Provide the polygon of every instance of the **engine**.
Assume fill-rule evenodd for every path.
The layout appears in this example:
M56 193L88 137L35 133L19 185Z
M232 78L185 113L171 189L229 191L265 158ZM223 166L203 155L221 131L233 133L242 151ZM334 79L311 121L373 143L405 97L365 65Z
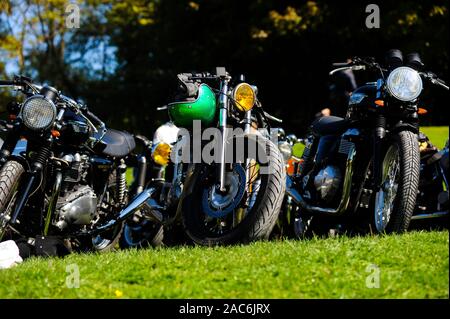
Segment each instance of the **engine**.
M69 165L64 171L62 175L61 190L55 206L55 213L57 217L55 224L59 229L63 230L69 225L86 225L90 223L95 216L97 209L98 198L94 190L85 182L90 165L88 156L77 154L68 154L63 157L63 161Z
M97 196L91 187L83 184L82 186L76 187L73 192L66 193L66 196L60 197L58 199L56 210L59 219L56 225L58 228L62 229L66 228L69 224L82 225L89 224L94 217L97 209Z
M314 179L314 185L318 194L322 200L326 203L330 203L338 192L341 184L342 177L340 169L338 167L330 165L321 170L317 174Z

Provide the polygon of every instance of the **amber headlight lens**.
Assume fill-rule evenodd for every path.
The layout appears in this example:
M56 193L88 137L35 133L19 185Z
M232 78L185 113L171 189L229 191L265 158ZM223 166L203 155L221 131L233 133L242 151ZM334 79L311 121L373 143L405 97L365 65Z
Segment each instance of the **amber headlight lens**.
M241 83L235 87L233 94L233 98L237 109L243 112L249 111L253 108L255 101L255 93L253 89L249 84L245 83Z
M21 117L25 126L32 130L41 130L48 129L52 125L55 120L56 116L56 108L54 104L49 100L44 97L39 95L35 95L27 99L24 103L21 112Z
M156 163L162 166L166 166L169 162L171 150L171 146L169 144L163 143L158 143L154 148L152 153L152 157L155 163Z

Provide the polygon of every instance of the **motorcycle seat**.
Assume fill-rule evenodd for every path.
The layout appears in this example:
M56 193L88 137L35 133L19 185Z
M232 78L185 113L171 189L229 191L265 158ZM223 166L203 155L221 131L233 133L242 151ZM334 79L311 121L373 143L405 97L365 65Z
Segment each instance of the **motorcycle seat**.
M132 152L136 145L134 137L130 134L126 132L112 129L107 129L107 130L101 141L106 147L101 151L106 155L114 157L124 157Z
M324 116L315 120L311 125L311 130L313 134L318 136L333 135L341 133L348 128L349 122L345 119L340 117L332 116Z

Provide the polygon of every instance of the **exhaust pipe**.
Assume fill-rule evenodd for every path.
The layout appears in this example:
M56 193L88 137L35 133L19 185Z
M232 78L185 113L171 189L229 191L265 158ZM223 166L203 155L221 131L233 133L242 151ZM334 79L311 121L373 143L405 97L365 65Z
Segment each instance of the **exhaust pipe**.
M286 177L286 192L291 196L294 201L304 209L310 212L328 214L336 215L342 213L347 209L349 202L351 190L351 185L353 173L353 161L356 153L354 145L350 150L348 154L346 165L345 174L343 186L343 192L340 203L337 208L324 208L317 206L313 206L307 203L298 191L293 187L293 183L291 177L289 176Z
M411 220L418 220L436 218L443 217L448 215L450 213L447 211L444 211L440 212L435 212L433 213L413 215L411 218Z
M88 233L92 235L100 233L109 229L117 225L125 220L137 211L143 208L145 208L146 215L151 214L147 216L159 223L163 223L164 218L161 212L163 209L152 197L156 190L155 188L149 188L145 189L128 204L118 215L115 219L111 220L107 223L96 228L88 232Z

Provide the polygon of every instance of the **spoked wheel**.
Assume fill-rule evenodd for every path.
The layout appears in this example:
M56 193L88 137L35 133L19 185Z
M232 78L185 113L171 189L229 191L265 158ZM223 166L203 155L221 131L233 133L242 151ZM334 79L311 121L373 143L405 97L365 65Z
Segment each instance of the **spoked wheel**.
M378 232L383 232L389 222L392 213L394 209L394 203L396 198L400 180L400 158L399 151L396 145L393 145L389 147L384 159L382 170L383 170L382 177L382 182L380 190L376 193L375 204L375 224Z
M276 222L283 199L285 186L285 175L283 163L276 147L273 143L267 141L267 151L269 162L263 165L269 165L269 174L265 174L260 162L256 160L247 160L245 164L230 164L225 174L226 189L223 193L218 187L217 178L217 170L215 165L204 165L194 183L192 193L185 198L183 208L183 221L187 234L195 243L203 245L222 245L268 238Z
M4 164L0 171L0 241L4 240L8 231L8 222L11 216L13 209L15 205L17 195L20 182L25 171L22 165L15 161L9 161Z
M105 223L110 220L111 216L117 214L119 210L116 204L116 176L114 172L110 177L108 187L104 195L100 204L99 211L98 219L93 223L100 225ZM91 241L93 249L100 252L104 252L114 250L115 246L119 243L120 237L122 233L123 227L123 223L122 223L112 228L93 237Z
M404 131L395 136L391 145L387 148L382 165L382 175L381 186L374 198L374 226L378 232L403 232L407 230L414 210L418 187L420 168L420 159L417 140L417 136L413 133L408 131Z

